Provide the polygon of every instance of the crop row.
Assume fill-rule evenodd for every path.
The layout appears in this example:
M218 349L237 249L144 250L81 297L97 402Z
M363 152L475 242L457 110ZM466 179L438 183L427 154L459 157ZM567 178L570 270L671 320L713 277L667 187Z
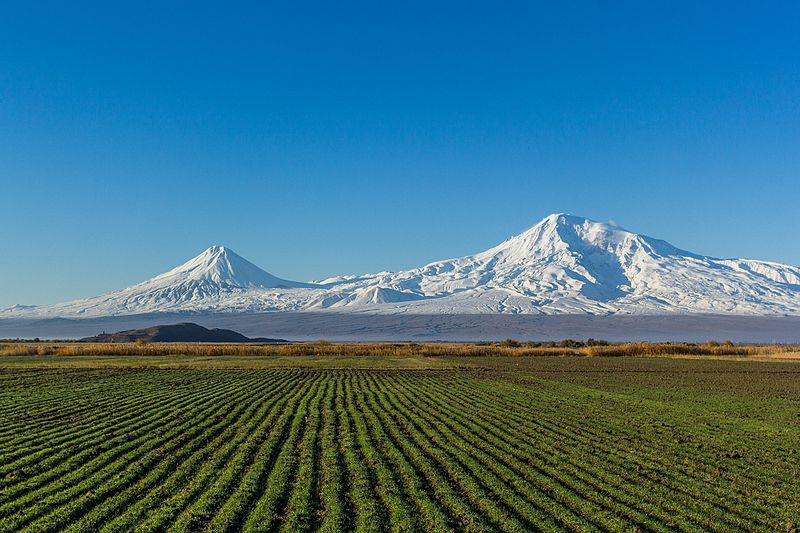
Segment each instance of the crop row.
M742 425L742 431L717 439L713 413L698 421L690 406L649 403L633 396L532 377L523 382L490 372L318 371L286 370L139 370L131 372L4 373L0 379L15 384L0 395L5 422L0 429L0 531L172 530L251 531L425 530L429 531L762 530L793 525L800 510L798 458L777 457L777 452L794 446L795 432L773 442L762 438L763 450L737 456L723 453L722 445L741 439L743 449L764 429Z

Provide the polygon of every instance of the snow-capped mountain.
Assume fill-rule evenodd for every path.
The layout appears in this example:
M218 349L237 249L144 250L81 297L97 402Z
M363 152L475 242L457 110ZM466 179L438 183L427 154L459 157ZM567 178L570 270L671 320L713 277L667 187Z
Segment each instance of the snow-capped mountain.
M96 297L59 304L37 307L27 305L25 311L13 310L12 315L53 316L109 316L135 314L146 312L172 312L214 310L225 311L236 311L247 307L252 295L264 292L280 295L283 289L313 288L313 284L284 280L270 274L223 246L212 246L197 256L174 269L143 282L124 289ZM287 300L286 307L291 308Z
M283 280L269 274L224 247L212 247L180 267L132 287L90 299L39 307L12 308L3 312L3 316L100 316L158 312L188 312L317 310L362 311L382 313L518 313L541 314L576 313L602 314L623 313L726 313L780 315L800 315L800 268L777 263L742 259L718 259L685 252L664 241L633 233L614 225L565 214L552 214L524 232L490 249L474 255L431 263L416 269L358 276L343 276L310 283Z

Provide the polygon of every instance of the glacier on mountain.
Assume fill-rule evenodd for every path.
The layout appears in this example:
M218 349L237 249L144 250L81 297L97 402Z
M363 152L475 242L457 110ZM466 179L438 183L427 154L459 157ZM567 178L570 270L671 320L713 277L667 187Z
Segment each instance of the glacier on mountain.
M716 313L771 315L800 315L800 268L778 263L745 259L717 259L681 250L661 240L629 232L615 225L566 214L552 214L522 233L478 254L430 263L407 271L339 277L308 283L285 280L271 275L223 246L213 246L179 267L134 286L97 297L44 306L17 306L0 312L0 316L55 317L111 316L158 312L258 312L320 310L351 312L430 314L516 313L533 314L609 314Z

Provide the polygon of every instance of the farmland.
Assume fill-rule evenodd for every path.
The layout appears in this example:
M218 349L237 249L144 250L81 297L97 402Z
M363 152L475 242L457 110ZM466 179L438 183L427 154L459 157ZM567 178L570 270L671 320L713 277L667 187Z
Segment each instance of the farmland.
M16 356L0 358L0 531L241 530L255 531L352 530L506 531L551 530L792 530L800 520L800 367L797 363L704 359L545 357L286 357L128 357Z

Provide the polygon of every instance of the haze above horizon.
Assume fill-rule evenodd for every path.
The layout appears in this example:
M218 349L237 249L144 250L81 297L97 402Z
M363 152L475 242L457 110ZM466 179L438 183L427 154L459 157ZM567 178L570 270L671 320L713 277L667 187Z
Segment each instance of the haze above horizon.
M482 251L557 211L614 222L688 250L717 257L746 257L800 265L796 212L800 191L800 6L788 1L751 6L744 3L572 5L409 3L391 6L365 3L220 6L172 3L117 5L86 2L3 5L0 9L0 193L4 217L0 227L0 307L66 301L127 286L173 267L214 243L228 245L278 277L298 280L401 269Z

